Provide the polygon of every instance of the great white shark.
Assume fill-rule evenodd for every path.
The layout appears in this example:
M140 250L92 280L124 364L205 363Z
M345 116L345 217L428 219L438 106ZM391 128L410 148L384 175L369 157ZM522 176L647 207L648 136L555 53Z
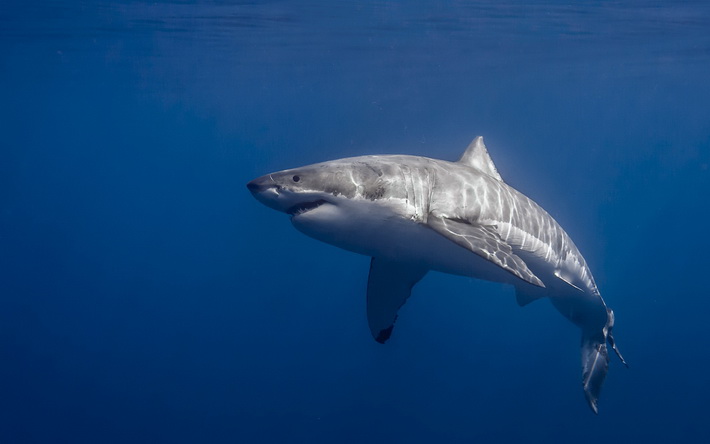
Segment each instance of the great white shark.
M626 366L613 338L614 315L601 296L587 263L569 236L553 218L536 203L504 182L491 159L481 137L476 137L457 162L405 155L375 155L340 159L277 172L260 177L246 184L254 197L267 206L290 215L293 225L308 236L350 251L371 257L367 294L367 315L370 330L376 341L383 343L390 337L399 308L406 302L414 285L430 270L513 285L520 307L547 296L557 310L581 329L582 385L588 405L597 413L597 402L609 365L608 344Z

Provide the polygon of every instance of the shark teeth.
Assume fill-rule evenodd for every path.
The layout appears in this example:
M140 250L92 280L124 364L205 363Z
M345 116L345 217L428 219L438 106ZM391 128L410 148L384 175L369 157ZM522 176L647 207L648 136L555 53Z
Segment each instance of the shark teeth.
M285 211L293 216L299 215L314 209L328 202L322 199L320 199L312 202L302 202L292 206Z

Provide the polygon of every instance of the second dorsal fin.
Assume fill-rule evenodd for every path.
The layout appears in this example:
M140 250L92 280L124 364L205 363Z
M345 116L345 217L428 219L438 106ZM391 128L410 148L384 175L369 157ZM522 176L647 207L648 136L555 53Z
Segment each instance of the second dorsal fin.
M502 182L503 181L488 153L483 140L483 136L478 136L471 142L458 162L477 169L494 178Z

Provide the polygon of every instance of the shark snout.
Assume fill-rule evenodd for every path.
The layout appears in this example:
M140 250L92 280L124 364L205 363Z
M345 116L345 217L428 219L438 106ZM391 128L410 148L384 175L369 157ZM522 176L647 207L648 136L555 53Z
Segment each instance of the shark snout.
M255 179L247 183L247 187L251 193L255 195L265 191L271 188L277 188L277 185L269 174Z
M247 183L247 188L248 188L250 192L255 193L259 192L261 188L261 186L258 180L254 180Z
M293 205L283 193L283 187L276 182L271 175L266 175L255 179L247 183L247 187L254 197L263 204L273 209L284 212L291 205Z

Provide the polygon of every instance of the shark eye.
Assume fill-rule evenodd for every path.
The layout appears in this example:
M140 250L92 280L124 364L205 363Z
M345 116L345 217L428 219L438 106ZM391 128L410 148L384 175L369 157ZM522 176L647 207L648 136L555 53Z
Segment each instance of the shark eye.
M298 182L300 181L300 177L298 175L294 175L292 178L292 179L294 182Z

